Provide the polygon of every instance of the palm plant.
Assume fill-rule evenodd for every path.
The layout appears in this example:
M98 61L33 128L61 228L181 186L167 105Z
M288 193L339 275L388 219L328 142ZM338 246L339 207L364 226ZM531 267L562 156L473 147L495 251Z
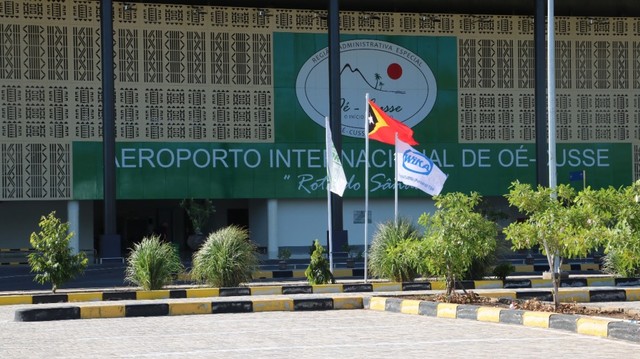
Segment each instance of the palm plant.
M175 275L184 269L180 260L179 255L174 246L169 243L163 242L157 234L152 236L143 238L142 241L134 245L128 258L125 273L125 280L141 287L145 290L157 290L172 282Z
M256 267L258 262L255 245L249 239L249 233L247 229L234 225L230 225L210 234L200 249L194 254L191 275L196 280L204 282L215 287L233 287L237 286L241 283L251 280L253 271Z
M417 277L418 269L417 244L419 240L419 234L414 224L406 219L399 219L397 223L392 221L379 224L377 230L373 235L372 245L370 250L369 261L369 267L372 275L375 276L401 282L412 281Z
M623 277L634 278L640 274L640 259L631 252L615 248L617 249L610 250L604 257L602 267L604 272L610 274Z

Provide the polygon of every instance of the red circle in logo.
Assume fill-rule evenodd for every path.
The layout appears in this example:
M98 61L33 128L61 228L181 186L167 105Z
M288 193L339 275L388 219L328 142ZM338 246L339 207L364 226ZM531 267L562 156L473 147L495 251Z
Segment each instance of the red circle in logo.
M391 79L395 80L399 79L402 75L402 67L397 63L393 63L388 66L387 70L387 74Z

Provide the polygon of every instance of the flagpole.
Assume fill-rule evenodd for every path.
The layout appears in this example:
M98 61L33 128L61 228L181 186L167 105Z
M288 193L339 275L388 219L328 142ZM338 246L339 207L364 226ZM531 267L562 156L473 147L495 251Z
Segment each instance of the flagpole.
M330 272L333 273L334 269L333 261L332 240L332 232L331 227L332 229L331 213L330 208L331 210L331 192L328 187L327 191L327 195L328 215L328 242L329 260Z
M369 181L369 137L368 133L369 125L369 93L366 93L365 100L366 100L365 107L365 121L364 125L365 143L365 182L364 186L365 190L365 198L364 221L364 282L367 283L368 275L368 213Z
M586 170L582 170L583 178L583 191L586 187Z
M330 178L328 169L331 164L331 152L332 150L329 143L325 143L325 156L327 172L327 181L326 185L327 191L327 201L328 235L328 241L329 261L330 271L332 274L334 270L333 259L332 236L331 203L331 187L329 181L331 180ZM329 138L328 133L329 133L330 125L329 118L325 116L325 130L326 134L325 138Z
M395 162L394 171L394 179L395 183L394 188L394 222L397 227L398 221L398 162L398 155L397 151L398 141L398 134L396 131L395 136L394 155Z

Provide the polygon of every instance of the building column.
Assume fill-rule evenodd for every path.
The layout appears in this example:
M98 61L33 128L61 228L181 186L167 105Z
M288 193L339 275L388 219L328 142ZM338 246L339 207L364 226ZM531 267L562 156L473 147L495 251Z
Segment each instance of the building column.
M267 202L267 227L268 249L268 259L274 259L278 257L278 251L279 247L278 238L278 203L277 199L269 199Z
M73 254L79 254L80 244L80 207L79 201L67 201L67 217L69 225L69 232L75 233L70 240L70 245Z

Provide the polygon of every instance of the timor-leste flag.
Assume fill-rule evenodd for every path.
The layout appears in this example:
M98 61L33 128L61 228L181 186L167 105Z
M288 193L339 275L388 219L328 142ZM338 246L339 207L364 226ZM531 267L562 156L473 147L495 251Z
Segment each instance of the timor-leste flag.
M410 145L417 145L418 143L413 137L413 130L403 123L393 118L387 114L377 105L371 100L369 100L369 114L368 125L369 123L368 134L369 138L375 140L388 144L395 145L395 135L397 132L399 140Z

